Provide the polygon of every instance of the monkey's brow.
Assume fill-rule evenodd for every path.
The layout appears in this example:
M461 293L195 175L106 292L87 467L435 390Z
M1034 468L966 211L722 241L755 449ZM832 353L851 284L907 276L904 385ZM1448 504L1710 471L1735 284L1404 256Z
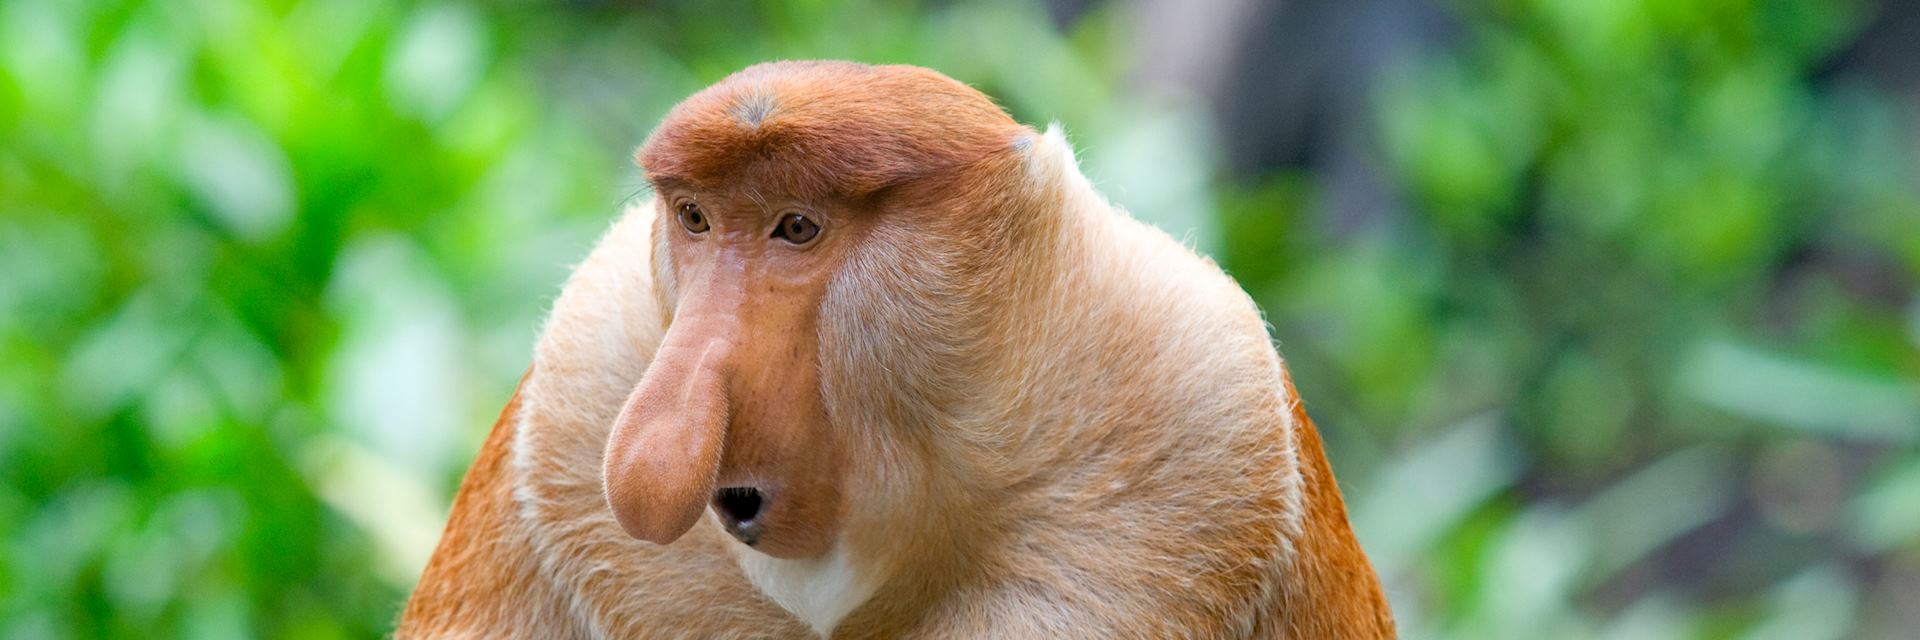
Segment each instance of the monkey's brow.
M689 181L674 175L646 175L642 178L656 194L664 190L680 189L691 189L692 185Z

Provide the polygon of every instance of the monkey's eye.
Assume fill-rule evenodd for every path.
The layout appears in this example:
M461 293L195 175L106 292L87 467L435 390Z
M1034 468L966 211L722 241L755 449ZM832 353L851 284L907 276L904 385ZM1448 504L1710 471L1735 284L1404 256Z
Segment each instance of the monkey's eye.
M772 237L783 239L795 245L806 245L818 236L820 229L817 223L803 215L796 213L791 213L783 216L773 233Z
M687 231L697 234L705 232L710 228L709 223L703 212L697 204L689 202L679 205L676 216Z

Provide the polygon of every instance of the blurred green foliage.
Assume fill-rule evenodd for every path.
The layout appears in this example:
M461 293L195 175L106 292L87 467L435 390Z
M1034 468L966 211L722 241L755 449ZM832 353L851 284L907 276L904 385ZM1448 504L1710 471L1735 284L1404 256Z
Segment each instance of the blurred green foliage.
M778 57L833 57L930 65L984 89L1026 122L1063 121L1082 148L1085 167L1120 203L1216 255L1264 305L1346 483L1356 525L1386 579L1407 637L1777 638L1902 637L1920 618L1920 207L1913 102L1822 66L1858 35L1872 7L1819 0L1505 0L1452 7L1463 33L1446 51L1405 60L1380 82L1372 116L1401 209L1357 230L1328 223L1323 177L1309 168L1222 179L1205 112L1129 91L1129 5L1100 3L1058 30L1041 7L1010 3L757 2L717 11L694 1L627 7L318 0L0 0L0 637L373 637L385 632L436 535L454 484L524 365L546 300L639 183L626 155L674 101L741 66Z

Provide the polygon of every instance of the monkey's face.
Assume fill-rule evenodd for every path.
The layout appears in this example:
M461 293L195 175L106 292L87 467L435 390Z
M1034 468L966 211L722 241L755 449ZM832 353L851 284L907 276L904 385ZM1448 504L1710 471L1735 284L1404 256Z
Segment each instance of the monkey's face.
M606 446L606 498L619 524L632 536L665 545L682 536L710 507L734 537L775 558L813 558L833 548L843 527L864 539L879 536L913 503L914 491L881 491L900 485L898 472L927 466L890 463L896 450L926 451L925 442L894 445L934 430L881 427L918 423L911 414L931 414L968 390L952 381L963 363L946 344L976 329L952 303L978 287L982 239L994 237L983 200L1005 196L1012 188L979 176L1025 176L1018 144L1028 133L981 93L927 69L834 62L779 62L750 67L690 97L672 110L636 155L656 191L653 269L667 330L653 360L621 410Z
M820 307L830 279L861 232L860 218L830 208L742 188L732 193L659 185L654 265L669 317L665 336L644 376L619 414L607 448L606 492L617 520L630 535L664 545L678 539L710 506L724 528L739 541L777 558L816 557L832 547L841 513L841 448L822 401L818 332Z

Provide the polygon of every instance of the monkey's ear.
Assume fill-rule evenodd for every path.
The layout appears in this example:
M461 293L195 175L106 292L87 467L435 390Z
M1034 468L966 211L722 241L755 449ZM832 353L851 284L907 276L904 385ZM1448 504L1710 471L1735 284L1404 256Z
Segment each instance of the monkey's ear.
M1028 177L1036 187L1044 189L1056 189L1077 186L1089 186L1079 167L1075 151L1068 140L1063 127L1057 120L1050 123L1044 133L1037 133L1027 128L1014 143L1015 150L1024 155Z

